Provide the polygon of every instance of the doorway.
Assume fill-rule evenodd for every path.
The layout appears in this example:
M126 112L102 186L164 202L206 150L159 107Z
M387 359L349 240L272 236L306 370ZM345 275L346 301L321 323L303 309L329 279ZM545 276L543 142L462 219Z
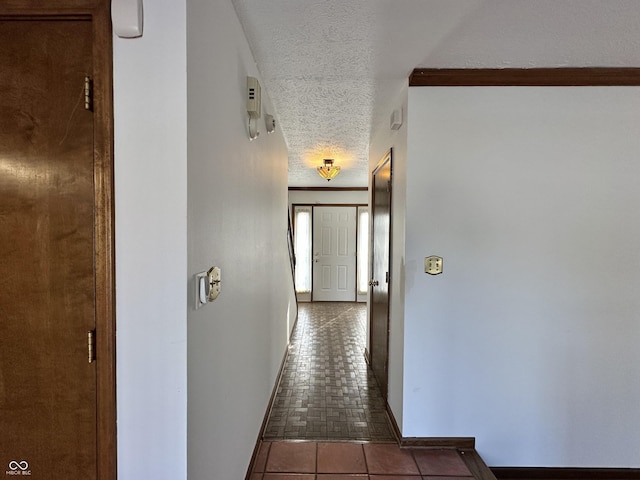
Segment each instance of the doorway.
M108 1L95 8L95 2L73 2L63 13L34 7L24 6L0 7L0 221L0 432L0 462L9 474L51 479L85 478L103 480L115 478L115 413L112 194L112 162L111 42ZM56 4L61 12L65 5Z
M391 149L380 162L372 174L372 191L371 214L372 219L371 250L370 312L370 335L369 344L370 363L383 396L386 400L388 389L388 356L389 334L389 289L391 280L390 273L391 227L392 166L392 154Z
M294 247L296 260L295 281L298 302L329 301L367 302L368 293L369 210L367 206L358 204L322 205L292 204L293 213Z

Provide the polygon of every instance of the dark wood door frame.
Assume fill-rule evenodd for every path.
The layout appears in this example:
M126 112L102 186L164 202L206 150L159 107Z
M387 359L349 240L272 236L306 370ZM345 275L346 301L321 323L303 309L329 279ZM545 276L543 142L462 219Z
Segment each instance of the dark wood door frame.
M376 319L376 297L382 294L374 290L375 286L370 284L369 351L365 355L375 375L383 397L387 400L388 390L388 370L389 348L390 313L389 307L390 303L390 297L392 258L392 181L393 176L392 165L392 150L390 149L381 160L372 172L372 196L370 210L371 233L370 238L370 277L372 281L378 281L378 286L386 284L386 305L383 312L386 319L382 329L385 336L382 352L376 351L374 330L376 327L374 323ZM377 272L375 268L376 246L376 232L375 228L376 222L376 175L388 167L389 171L387 188L388 198L388 216L386 250L387 248L387 259L386 272ZM380 367L381 358L384 365Z
M81 18L90 19L93 27L93 71L94 149L95 241L94 263L95 267L96 368L97 386L97 479L102 480L115 480L117 475L116 456L116 397L115 366L115 287L113 173L113 122L112 65L113 61L110 4L110 0L60 0L54 5L48 0L4 0L0 6L0 18L7 19L41 20L76 19Z

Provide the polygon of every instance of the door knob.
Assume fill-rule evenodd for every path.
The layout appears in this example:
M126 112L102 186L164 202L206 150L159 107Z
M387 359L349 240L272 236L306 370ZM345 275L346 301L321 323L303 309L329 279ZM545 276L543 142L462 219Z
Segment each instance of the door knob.
M378 286L379 284L380 283L376 280L372 280L369 282L369 286Z

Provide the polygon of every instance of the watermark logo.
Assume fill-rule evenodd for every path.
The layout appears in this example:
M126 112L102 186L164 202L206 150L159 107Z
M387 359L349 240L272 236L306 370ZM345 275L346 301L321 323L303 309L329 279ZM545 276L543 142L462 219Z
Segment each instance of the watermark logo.
M8 463L8 469L6 472L6 476L31 476L31 470L29 470L29 463L25 460L19 461L13 460Z

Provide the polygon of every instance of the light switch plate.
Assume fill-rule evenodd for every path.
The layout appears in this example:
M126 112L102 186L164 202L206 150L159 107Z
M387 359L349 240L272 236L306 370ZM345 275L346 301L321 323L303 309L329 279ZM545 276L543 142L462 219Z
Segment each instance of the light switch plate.
M196 297L195 308L198 309L206 304L215 300L221 292L221 271L219 267L212 267L206 272L200 272L195 275L195 285Z
M430 256L425 258L425 273L432 275L437 275L442 273L443 269L443 261L442 257L436 256Z
M220 286L221 280L221 272L219 267L212 267L207 273L207 277L209 286L208 295L208 302L214 301L219 295L221 290Z

